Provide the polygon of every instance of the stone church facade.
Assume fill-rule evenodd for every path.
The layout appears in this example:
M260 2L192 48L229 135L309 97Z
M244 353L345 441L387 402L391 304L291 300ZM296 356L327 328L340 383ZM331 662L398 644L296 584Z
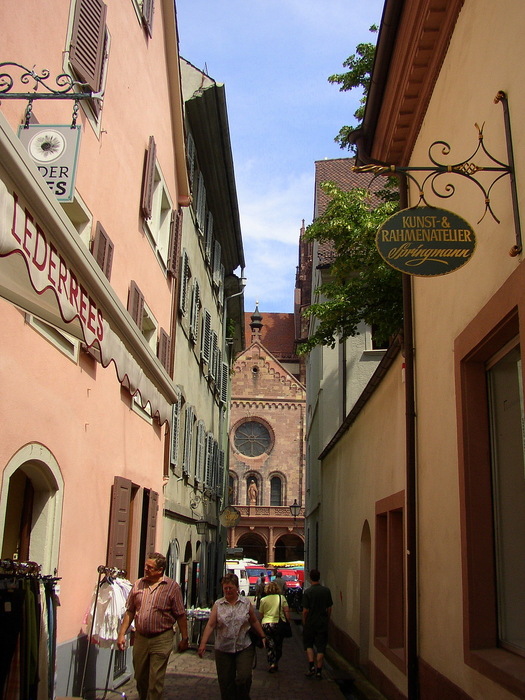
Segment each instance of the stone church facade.
M304 441L306 390L300 379L302 362L295 352L294 315L290 314L271 313L261 314L257 308L253 314L246 314L246 338L252 338L249 346L237 356L233 366L230 435L230 462L229 483L230 503L240 511L241 517L236 526L229 531L229 547L242 548L244 557L255 559L261 563L303 560L304 556L304 497L305 481L304 466L305 460ZM294 519L289 508L295 501L301 506L300 515Z

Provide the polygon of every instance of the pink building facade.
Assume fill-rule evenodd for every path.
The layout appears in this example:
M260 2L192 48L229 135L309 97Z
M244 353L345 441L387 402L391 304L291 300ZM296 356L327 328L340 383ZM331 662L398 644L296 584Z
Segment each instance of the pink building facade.
M80 695L83 688L120 684L130 673L129 654L93 645L86 659L86 614L101 574L123 572L132 581L140 576L147 552L163 547L162 520L165 486L172 475L169 456L172 407L180 395L173 374L180 271L179 219L191 201L185 149L184 118L175 9L171 0L104 3L99 0L75 0L49 5L29 0L21 13L5 2L0 9L3 30L2 73L13 77L1 81L0 134L0 313L3 329L0 369L2 438L0 442L0 503L1 577L22 578L24 561L34 562L33 579L52 578L57 588L56 626L48 630L56 657L48 665L50 695ZM57 91L56 76L65 73L83 84L71 88L93 96L79 99L8 99L16 93L33 92L37 79L22 80L23 66L32 70ZM76 178L64 184L76 165ZM38 95L50 92L39 83Z

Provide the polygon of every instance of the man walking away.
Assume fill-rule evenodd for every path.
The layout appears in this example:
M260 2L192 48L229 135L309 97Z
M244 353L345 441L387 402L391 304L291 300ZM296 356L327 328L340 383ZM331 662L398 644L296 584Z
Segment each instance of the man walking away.
M281 571L277 571L275 575L274 583L276 583L278 587L281 594L284 594L286 586L286 583L282 577L282 573Z
M303 594L303 610L302 614L303 630L303 643L309 666L306 676L321 680L324 657L328 639L328 629L333 603L330 588L320 584L320 573L317 569L313 569L308 573L311 585Z
M133 586L127 601L127 609L120 628L117 643L119 649L124 650L126 645L125 634L134 620L136 630L133 651L133 660L136 684L140 700L159 700L162 696L168 659L173 648L174 624L177 623L182 637L178 647L179 652L185 651L189 645L186 614L179 585L171 579L165 576L166 559L161 553L151 553L146 561L144 577L138 580Z

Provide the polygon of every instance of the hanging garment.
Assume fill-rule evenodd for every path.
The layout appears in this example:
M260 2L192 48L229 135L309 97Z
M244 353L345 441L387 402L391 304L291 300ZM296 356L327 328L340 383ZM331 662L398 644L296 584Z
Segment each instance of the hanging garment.
M86 630L91 637L91 642L104 647L110 646L116 642L119 630L126 608L126 603L132 584L125 579L108 579L100 583L99 588L95 587L89 611L85 618Z

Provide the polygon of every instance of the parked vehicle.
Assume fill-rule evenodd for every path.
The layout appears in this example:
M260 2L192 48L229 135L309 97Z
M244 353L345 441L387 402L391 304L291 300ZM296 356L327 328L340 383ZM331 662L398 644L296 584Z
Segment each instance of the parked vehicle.
M263 565L248 565L246 569L249 581L249 595L255 595L255 589L257 584L260 577L261 572L264 572L266 579L267 584L273 575L273 570Z
M249 587L248 574L246 568L246 564L237 560L230 560L226 561L225 568L225 573L231 573L236 574L239 580L239 587L241 595L249 595Z

